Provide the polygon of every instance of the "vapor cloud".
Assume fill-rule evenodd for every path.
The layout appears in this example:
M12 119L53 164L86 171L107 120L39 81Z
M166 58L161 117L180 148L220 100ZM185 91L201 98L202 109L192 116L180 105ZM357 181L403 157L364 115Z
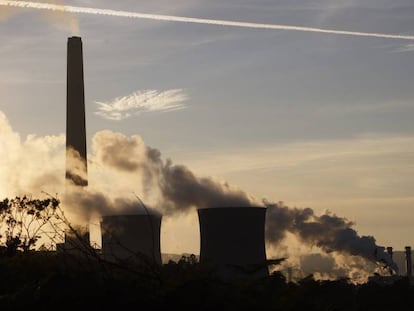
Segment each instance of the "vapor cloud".
M63 186L64 166L64 149L65 139L64 135L49 136L39 137L35 135L29 135L24 139L16 132L11 127L6 116L0 110L0 193L0 197L10 196L33 193L38 193L42 190L47 190L53 193L60 192Z
M94 113L108 120L121 120L147 112L166 112L178 110L186 108L185 101L188 100L188 95L181 89L172 89L164 91L150 90L146 90L138 91L126 96L115 98L114 100L107 102L96 102L99 110Z
M223 206L253 206L261 203L237 187L231 186L225 182L218 181L208 177L198 177L189 169L183 165L174 165L170 159L164 161L159 150L145 145L140 136L136 135L129 137L122 134L109 131L100 131L93 137L93 146L96 162L102 166L117 172L134 176L140 176L140 182L146 199L156 191L157 199L152 203L166 214L181 213L187 212L192 208L197 208Z
M267 216L269 220L266 227L268 240L273 244L277 245L284 239L287 232L293 233L299 240L308 245L315 246L327 253L337 252L338 253L362 257L367 260L374 262L382 262L398 272L397 266L392 261L389 255L385 252L385 248L377 245L374 237L370 236L359 236L356 230L352 228L354 223L344 218L331 213L326 213L318 217L311 208L298 209L300 208L289 208L281 203L273 203L265 202L267 209Z
M360 236L353 227L355 223L331 213L318 215L310 208L290 208L281 203L274 203L266 201L261 202L241 189L208 177L198 177L186 166L173 164L171 160L162 161L161 152L145 145L140 137L136 135L129 138L119 133L104 131L96 134L94 140L95 153L102 165L124 173L142 176L141 184L150 185L149 190L157 189L159 193L159 199L155 205L166 214L187 213L193 208L235 206L267 206L266 230L267 244L277 248L282 242L288 233L294 234L300 242L306 245L318 247L324 252L342 254L349 256L358 256L369 262L376 262L397 270L397 268L383 247L377 245L374 236ZM356 258L350 266L354 270L359 266L363 267Z
M286 25L268 24L232 21L208 19L162 15L138 13L134 12L120 11L105 9L101 9L53 4L23 1L6 1L0 0L0 5L13 7L28 8L65 12L78 13L112 16L145 19L164 21L191 23L211 25L237 27L255 29L286 30L332 34L353 36L372 37L393 39L414 40L414 35L404 35L377 33L359 32L339 30L309 27Z
M366 274L368 265L363 262L380 263L396 269L383 247L377 245L374 236L360 236L354 228L353 222L331 213L317 214L310 208L290 208L281 203L273 203L265 200L261 201L239 188L209 177L199 177L186 166L174 164L170 159L163 160L161 152L146 145L139 135L129 136L107 130L98 132L94 135L88 163L88 187L81 187L64 182L64 166L65 160L64 135L40 137L29 135L24 141L11 127L5 115L0 112L0 134L2 138L0 142L1 151L4 156L0 157L0 197L27 194L36 195L42 191L50 193L65 193L62 202L65 212L73 219L84 221L93 218L97 215L143 213L143 209L135 195L139 195L147 205L168 216L186 215L197 208L243 206L250 207L267 206L266 225L267 245L272 248L279 248L289 235L293 235L301 244L319 248L322 252L334 254L338 259L337 264L345 269L357 279ZM339 264L342 255L348 258L347 265Z

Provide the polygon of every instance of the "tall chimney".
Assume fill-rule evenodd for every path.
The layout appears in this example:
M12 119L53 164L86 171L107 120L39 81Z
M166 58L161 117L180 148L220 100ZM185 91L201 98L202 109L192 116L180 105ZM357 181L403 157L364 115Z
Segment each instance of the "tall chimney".
M393 259L393 247L387 247L386 249L387 253L390 257L391 261L394 262ZM390 266L388 267L391 275L395 272L398 274L398 271L394 271Z
M405 248L406 262L406 266L407 276L411 281L412 275L412 263L411 252L411 248L410 246L406 246Z
M390 256L391 260L393 260L393 247L387 247L386 249L389 256Z
M88 184L87 177L87 165L86 142L85 113L84 84L82 46L82 41L80 37L69 37L67 45L67 104L66 137L66 179L79 186L85 186Z

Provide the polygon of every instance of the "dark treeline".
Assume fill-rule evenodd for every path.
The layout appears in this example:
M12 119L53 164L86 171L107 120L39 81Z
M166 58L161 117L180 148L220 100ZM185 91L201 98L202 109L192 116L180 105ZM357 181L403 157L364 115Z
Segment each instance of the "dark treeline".
M51 197L41 200L25 196L0 201L0 310L83 310L88 309L117 310L121 308L139 310L281 310L285 311L308 310L382 310L386 309L405 310L414 310L414 287L410 285L407 278L402 278L389 285L372 282L356 286L347 279L341 279L333 281L318 281L309 276L294 283L288 282L283 274L277 271L264 278L238 278L238 281L226 282L219 278L207 267L197 262L196 256L183 257L177 262L171 261L167 264L159 265L142 254L135 254L127 259L105 260L99 250L93 248L83 234L68 221L59 205L59 199ZM36 247L42 235L47 236L56 246L56 250L49 250L45 245Z
M414 288L409 285L408 279L402 279L390 285L383 285L372 282L360 285L351 284L346 278L333 281L317 281L309 276L295 283L288 283L281 272L275 272L266 278L227 283L215 278L191 257L184 257L178 262L171 261L161 266L112 264L101 260L97 257L45 251L18 253L11 257L4 254L0 256L0 310L13 310L29 309L38 310L84 310L88 308L108 310L122 308L138 310L152 310L156 309L171 310L281 310L285 311L294 310L414 310Z

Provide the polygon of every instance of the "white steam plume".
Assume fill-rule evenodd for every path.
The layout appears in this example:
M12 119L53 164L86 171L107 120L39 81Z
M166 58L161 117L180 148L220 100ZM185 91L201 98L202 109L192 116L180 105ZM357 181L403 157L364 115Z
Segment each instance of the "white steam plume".
M307 245L316 246L324 252L329 253L335 252L352 256L360 256L368 261L380 263L398 273L398 268L384 248L376 244L376 239L372 236L360 236L357 231L353 228L354 223L344 218L328 212L320 216L316 215L311 208L290 208L284 205L283 202L275 203L265 201L267 212L266 235L269 243L277 245L283 240L288 232L292 233L297 237L299 241Z
M92 139L92 149L88 157L88 187L69 186L64 183L64 168L65 162L64 135L40 137L30 135L24 141L11 127L6 116L0 110L0 173L0 200L7 196L35 194L42 192L62 194L66 185L66 190L62 205L70 219L81 222L97 215L118 214L130 214L143 212L134 194L137 193L148 205L170 216L182 215L201 207L244 206L252 207L262 205L267 206L266 225L267 245L272 248L279 248L291 234L303 245L318 247L322 252L334 254L337 265L348 271L352 277L358 279L357 275L367 275L366 271L373 272L365 262L381 263L396 270L390 257L372 236L360 236L353 227L353 223L344 218L328 213L317 216L311 208L289 208L280 203L260 202L243 190L208 177L199 177L184 165L175 165L169 160L163 160L161 152L146 145L139 135L128 136L108 130L97 132ZM340 255L347 257L349 265L340 264ZM288 254L293 258L291 245L288 246Z
M220 20L196 18L175 16L142 13L123 11L72 6L23 1L6 1L0 0L0 5L13 7L28 8L66 12L77 13L123 17L154 20L165 21L191 23L224 26L258 29L281 30L288 30L320 33L344 35L354 36L371 37L394 39L414 40L414 35L404 35L377 33L359 32L308 27L287 25L269 24Z

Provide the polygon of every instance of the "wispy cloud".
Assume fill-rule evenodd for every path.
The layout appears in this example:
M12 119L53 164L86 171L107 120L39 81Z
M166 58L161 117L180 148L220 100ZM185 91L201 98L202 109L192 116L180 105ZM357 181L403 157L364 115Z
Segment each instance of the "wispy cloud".
M183 89L172 89L164 91L150 90L145 90L137 91L129 95L122 97L118 97L111 101L107 102L95 102L98 106L98 110L94 113L108 120L122 120L134 116L136 116L144 112L168 112L186 108L184 102L188 100L188 96Z
M414 44L412 43L408 44L406 44L396 49L395 52L414 52Z

